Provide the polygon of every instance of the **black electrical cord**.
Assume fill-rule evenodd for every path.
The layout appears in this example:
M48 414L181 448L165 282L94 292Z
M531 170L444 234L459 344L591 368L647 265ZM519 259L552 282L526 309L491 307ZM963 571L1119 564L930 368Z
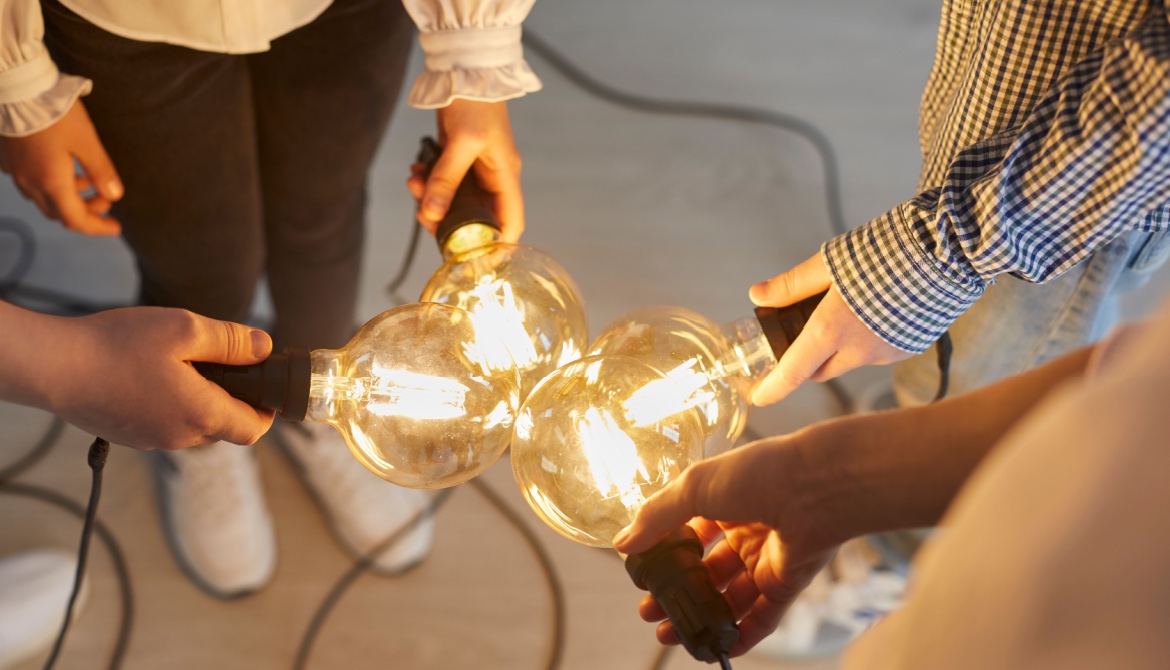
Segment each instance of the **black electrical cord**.
M122 609L117 638L108 666L109 670L119 670L125 657L133 627L134 603L131 581L124 552L109 528L95 517L97 498L100 494L101 471L100 466L94 472L94 487L91 491L89 508L84 506L52 490L38 486L7 481L0 484L0 494L37 499L65 510L84 520L77 571L68 609L53 651L45 666L46 670L52 667L67 629L85 567L90 535L95 532L108 551L118 580ZM99 443L96 439L90 451L91 468L96 455L104 462L104 457L93 452Z
M552 644L546 664L546 670L556 670L561 665L566 634L566 600L563 587L551 557L535 533L521 517L504 501L502 497L481 478L470 480L471 485L493 505L521 534L532 549L542 568L553 602L553 629Z
M455 489L446 489L434 496L426 507L417 513L402 527L377 544L372 550L358 560L342 575L319 605L301 638L293 665L295 670L304 670L314 643L328 616L343 594L360 575L372 566L378 557L418 525L433 516L452 494Z
M446 489L435 496L429 505L420 512L403 527L383 541L345 572L326 596L314 614L301 639L293 665L294 670L305 670L313 645L327 618L345 592L361 574L370 568L376 559L407 532L419 523L435 514L456 489ZM549 587L553 602L552 641L545 669L554 670L560 667L563 657L566 623L566 610L564 589L553 562L540 540L522 518L512 510L502 498L484 482L477 479L470 482L521 534L532 549L541 567Z
M933 401L936 402L945 398L949 390L950 368L951 357L953 352L953 344L949 331L944 333L935 343L937 351L937 367L939 371L939 379L937 391Z
M693 101L659 99L628 93L601 82L577 66L548 42L526 27L522 38L524 46L534 52L569 81L596 97L621 107L646 113L719 119L756 123L777 127L802 136L816 149L820 156L824 175L826 201L830 227L834 235L842 235L849 231L843 212L840 175L835 151L831 141L824 132L808 121L795 116L767 109ZM948 381L951 346L949 334L945 332L939 342L939 358L940 382L936 400L946 395ZM847 389L837 380L829 380L824 385L835 398L844 414L852 413L856 405Z
M529 29L523 37L525 44L569 80L595 96L626 108L649 113L717 118L770 125L799 134L811 143L821 156L830 226L836 235L848 231L842 211L840 181L835 152L827 136L812 124L797 117L769 110L699 102L658 100L630 94L603 84L582 71ZM8 299L14 295L52 305L68 315L86 314L121 306L91 302L51 290L21 285L21 281L30 269L35 249L35 239L22 221L0 218L0 231L17 236L24 252L19 255L17 264L0 281L0 298ZM115 560L123 593L123 625L110 667L115 668L120 665L129 636L132 613L132 598L128 572L116 541L101 523L97 521L96 528ZM563 640L563 594L551 562L527 526L521 523L516 526L529 540L542 564L556 603L555 640L549 662L550 669L559 665ZM296 667L302 668L313 640L328 613L346 588L370 565L363 559L344 575L319 609L302 640ZM50 450L64 425L59 418L29 455L0 473L0 482L32 466ZM415 258L420 237L419 225L414 225L409 243L398 272L386 287L387 293L404 303L397 291L405 281ZM949 378L949 363L952 349L949 334L944 334L938 345L940 380L936 400L946 395ZM853 410L853 401L844 386L836 379L825 384L846 414ZM30 495L33 487L7 483L7 493ZM77 512L75 504L61 496L55 503ZM671 648L665 647L654 667L664 664ZM40 490L43 500L56 495L47 490ZM511 510L496 505L511 520ZM731 667L725 657L719 661L724 668ZM398 538L390 537L381 552Z
M31 268L35 257L36 243L35 237L23 221L8 217L0 217L0 233L11 235L17 238L19 247L15 264L0 280L0 297L6 296L9 292L18 287Z
M0 486L8 481L14 479L33 467L51 451L64 431L65 423L60 417L54 416L47 430L34 447L16 461L0 470Z
M84 578L89 552L89 546L92 535L102 488L102 476L110 446L108 442L98 436L90 446L87 459L92 472L91 492L86 509L82 531L74 581L60 630L54 644L51 652L44 666L44 670L50 670L54 667L71 623L76 601Z
M16 237L19 245L16 263L0 280L0 299L9 300L21 298L45 305L51 305L56 308L52 313L65 316L74 316L83 315L118 307L123 305L93 302L53 290L26 285L23 281L32 266L36 251L36 239L27 224L21 220L3 216L0 220L0 233Z
M721 669L722 670L733 670L728 655L724 653L719 655L718 659Z
M398 295L398 290L404 284L415 259L420 238L421 225L416 221L412 221L411 234L404 257L396 274L388 283L385 288L386 293L400 305L409 302Z
M764 124L780 128L800 135L814 146L821 158L824 175L829 222L835 235L845 234L849 229L843 216L839 173L835 151L828 137L816 126L798 117L772 110L705 102L664 100L632 94L602 83L578 67L549 43L526 27L522 37L523 45L538 55L567 79L594 96L627 109L654 114L703 117Z

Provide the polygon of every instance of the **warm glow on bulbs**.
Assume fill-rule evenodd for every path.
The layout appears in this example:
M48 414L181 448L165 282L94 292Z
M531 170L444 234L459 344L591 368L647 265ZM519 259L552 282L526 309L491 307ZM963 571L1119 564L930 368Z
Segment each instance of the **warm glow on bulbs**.
M629 411L633 393L642 388L658 389L664 398L685 397L686 390L673 388L675 383L647 365L626 356L588 357L560 368L539 384L526 400L516 419L511 448L513 470L516 480L533 510L550 526L570 539L592 546L609 547L616 532L630 523L639 505L701 457L703 433L697 410L676 407L654 420L635 422ZM635 417L640 406L649 406L653 412L664 413L660 397L655 407L653 393L640 396L649 401L633 402Z
M582 438L582 452L588 463L595 487L604 499L616 496L628 507L640 505L645 500L636 482L649 480L650 476L645 466L638 458L636 446L628 435L620 429L608 411L591 407L586 409L584 415L577 419L577 429Z
M580 358L588 336L583 303L576 285L566 271L549 256L531 247L494 241L484 243L486 226L466 226L455 232L474 227L477 232L448 242L447 252L458 248L431 278L421 294L421 301L449 304L470 312L483 328L497 336L506 348L506 352L490 352L490 366L506 358L520 373L522 399L542 379L556 368Z

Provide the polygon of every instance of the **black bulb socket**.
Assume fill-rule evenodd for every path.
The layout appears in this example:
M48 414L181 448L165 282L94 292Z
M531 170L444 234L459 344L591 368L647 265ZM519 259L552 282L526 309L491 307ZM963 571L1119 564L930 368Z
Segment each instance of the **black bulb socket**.
M777 361L781 358L803 331L816 308L827 294L827 290L789 306L781 307L755 307L755 315Z
M306 417L309 399L311 372L311 359L309 349L301 347L287 347L280 353L271 354L264 362L246 366L235 366L194 361L193 366L204 377L220 386L233 397L255 408L271 410L287 421L303 421Z
M688 526L682 526L645 552L629 555L625 562L626 570L638 588L649 591L666 613L681 644L698 661L711 662L728 653L740 636L734 615L723 594L716 589L702 560L704 548L695 531Z
M437 226L435 237L440 250L444 249L450 237L462 227L473 224L485 225L499 231L501 227L494 214L492 197L480 186L473 168L467 172L455 193L447 213ZM442 147L431 137L422 137L416 161L425 165L425 178L429 178L442 153Z

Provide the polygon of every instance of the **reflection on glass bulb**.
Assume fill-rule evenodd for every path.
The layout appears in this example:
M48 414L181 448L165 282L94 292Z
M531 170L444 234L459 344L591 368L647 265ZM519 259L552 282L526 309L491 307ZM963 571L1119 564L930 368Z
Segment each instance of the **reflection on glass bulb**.
M651 423L674 412L694 407L700 414L704 433L704 456L709 457L728 450L743 432L750 408L748 396L754 384L776 361L756 319L744 319L722 327L698 313L679 307L649 307L629 312L608 325L591 345L589 355L621 355L633 357L664 373L665 377L635 389L630 398L631 420L637 423Z
M528 397L517 416L511 447L514 476L530 506L542 520L567 538L592 546L609 547L616 532L629 524L641 503L701 457L703 432L695 409L676 409L649 422L640 421L641 403L631 395L637 390L659 381L674 384L661 373L631 357L601 356L582 359L558 369L539 384Z
M493 237L482 235L452 236L444 250L448 259L426 284L421 296L422 301L449 304L471 312L504 343L508 357L520 371L522 399L549 372L580 357L587 339L587 329L583 302L575 284L564 268L547 255L531 247L494 241L483 244L485 239L493 239L495 232L475 224L462 227L456 232L489 230Z
M428 303L406 305L383 313L365 325L344 349L312 351L308 419L332 425L341 432L354 456L376 474L399 485L415 488L441 488L464 482L486 469L506 449L519 402L519 377L506 348L493 331L472 314L451 306Z

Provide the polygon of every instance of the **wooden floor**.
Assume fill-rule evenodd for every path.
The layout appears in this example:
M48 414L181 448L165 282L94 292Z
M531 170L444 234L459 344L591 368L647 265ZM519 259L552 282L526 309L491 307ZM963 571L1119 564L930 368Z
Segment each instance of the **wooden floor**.
M621 110L590 98L532 56L546 89L512 104L513 125L524 157L529 243L552 254L575 276L586 298L593 333L623 311L653 304L683 304L722 322L750 315L746 288L805 259L829 236L819 159L804 140L780 131L736 123L645 115ZM933 53L940 0L843 0L719 3L706 0L591 1L540 0L527 25L596 76L618 87L660 97L742 103L795 113L821 126L835 143L842 168L845 216L856 226L913 195L919 161L915 112ZM471 487L462 487L438 514L435 550L422 566L397 580L363 575L341 600L319 639L308 668L374 669L542 668L550 647L550 600L538 564L518 533ZM349 565L293 471L272 446L262 440L258 448L267 499L277 523L280 567L270 587L251 597L225 604L200 593L179 571L166 548L144 460L128 449L113 450L100 514L128 553L138 613L125 670L265 670L291 667L297 643L318 603ZM544 527L520 499L505 457L483 478L526 518L551 553L568 592L565 670L648 669L658 650L651 627L636 618L637 592L612 554L575 545ZM396 273L409 232L412 206L402 185L419 137L434 130L432 114L402 108L383 144L371 181L371 213L360 310L364 319L392 306L382 287ZM119 240L83 238L42 220L5 180L0 180L0 213L21 217L33 224L40 248L29 282L103 300L128 302L135 293L133 263ZM113 571L104 549L95 545L88 602L68 642L61 669L105 668L119 615ZM0 496L0 553L47 545L75 550L78 521L41 503ZM82 502L88 493L87 436L69 428L49 458L24 477ZM811 384L781 405L754 412L750 425L760 434L782 433L837 412L825 390ZM0 405L0 463L10 462L36 441L50 418L30 410ZM438 254L425 242L402 294L415 297L438 264ZM736 661L736 669L833 668L834 660L788 665L750 656ZM1140 314L1170 281L1165 269L1148 289L1127 304L1129 315ZM881 369L847 375L846 384L858 393L887 377ZM699 667L682 654L675 654L667 668ZM0 238L0 269L10 259ZM268 302L261 297L256 312L268 315Z

